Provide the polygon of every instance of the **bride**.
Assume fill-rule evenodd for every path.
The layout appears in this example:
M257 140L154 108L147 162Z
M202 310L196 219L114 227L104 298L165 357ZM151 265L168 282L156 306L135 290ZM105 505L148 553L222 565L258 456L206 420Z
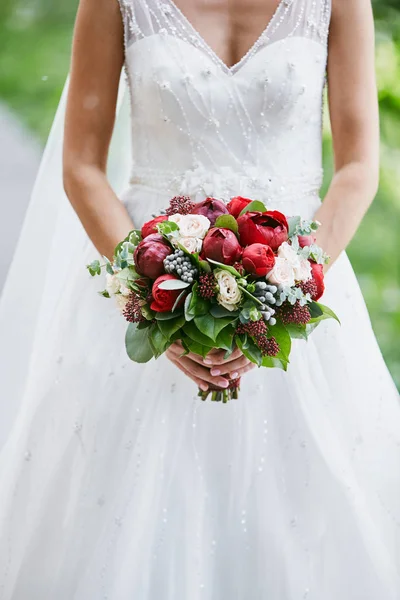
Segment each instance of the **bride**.
M378 187L378 117L374 70L373 19L365 0L212 0L81 0L76 24L65 124L63 171L64 187L79 221L61 191L60 125L65 119L61 103L0 308L1 350L0 561L0 600L266 600L399 600L400 594L400 412L398 394L378 348L361 292L345 251ZM128 361L123 344L125 325L114 305L97 296L84 268L98 252L111 258L116 243L166 205L170 197L184 194L199 200L210 194L225 199L237 194L265 201L269 207L321 221L317 240L332 258L327 274L324 301L340 316L341 326L331 320L322 323L307 343L295 339L289 370L253 370L243 377L240 399L225 405L197 401L196 386L222 385L250 370L249 362L237 352L225 363L217 352L206 361L192 354L183 358L177 345L164 356L143 366ZM320 199L322 99L326 70L336 170L323 204ZM124 61L130 114L129 132L120 71ZM131 149L125 142L127 132L132 136Z

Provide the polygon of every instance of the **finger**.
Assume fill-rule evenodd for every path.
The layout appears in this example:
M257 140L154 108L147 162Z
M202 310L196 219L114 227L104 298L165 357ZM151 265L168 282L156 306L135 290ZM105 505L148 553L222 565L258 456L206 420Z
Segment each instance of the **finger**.
M211 374L209 369L200 365L197 363L186 357L181 357L178 362L188 371L196 377L203 380L223 388L229 387L229 381L227 378L219 377L213 377Z
M213 354L208 353L205 359L204 358L204 363L208 365L218 365L230 362L242 356L242 353L237 347L228 358L224 358L226 353L226 350L219 350Z
M246 366L250 363L249 359L242 355L242 356L233 361L227 362L221 365L211 367L211 375L216 376L227 374L229 373L235 379L235 373L240 369Z
M233 379L237 379L243 376L248 372L254 369L256 366L254 363L250 362L251 363L241 369L238 370L237 373L233 374L231 374L231 378Z
M204 365L203 358L202 356L190 352L186 354L183 354L183 347L179 348L180 347L174 348L172 346L167 350L170 350L174 357L179 358L183 356L184 356L199 364Z
M170 361L182 372L193 381L197 384L200 389L204 391L208 391L209 387L208 383L205 381L199 378L194 376L181 365L180 362L173 360Z

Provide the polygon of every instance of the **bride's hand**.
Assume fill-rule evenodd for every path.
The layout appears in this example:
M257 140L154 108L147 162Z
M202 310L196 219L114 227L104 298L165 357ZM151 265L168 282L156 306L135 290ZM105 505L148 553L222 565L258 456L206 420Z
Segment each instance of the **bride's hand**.
M244 356L237 348L228 359L224 359L225 350L212 350L205 359L198 355L191 353L183 355L184 350L181 342L176 342L170 346L166 352L167 357L183 372L199 386L203 391L207 391L210 384L224 388L229 387L230 380L240 377L250 370L256 366Z

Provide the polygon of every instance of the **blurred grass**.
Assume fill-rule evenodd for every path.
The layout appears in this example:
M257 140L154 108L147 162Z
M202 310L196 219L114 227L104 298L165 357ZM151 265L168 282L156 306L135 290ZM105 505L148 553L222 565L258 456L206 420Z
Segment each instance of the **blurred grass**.
M374 4L377 30L377 66L381 121L381 182L378 195L348 249L349 255L358 277L367 303L374 329L386 361L400 389L400 269L400 246L397 228L400 221L400 0L376 0ZM24 2L3 0L0 9L0 96L45 143L69 67L73 20L76 10L77 0L64 0L62 4L51 0L32 0L29 6ZM332 156L329 127L325 127L324 137L325 191L332 174Z

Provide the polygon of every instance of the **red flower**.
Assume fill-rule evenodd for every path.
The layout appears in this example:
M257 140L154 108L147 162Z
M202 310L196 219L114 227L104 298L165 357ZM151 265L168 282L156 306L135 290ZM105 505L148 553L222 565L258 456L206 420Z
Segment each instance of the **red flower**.
M160 289L160 284L168 280L176 280L180 278L170 274L166 274L157 278L153 285L152 292L153 300L151 303L150 307L153 311L158 312L167 312L171 311L178 297L182 291L181 289L175 290L168 290ZM179 304L180 306L184 301L184 296Z
M278 249L280 245L288 239L288 233L289 227L285 216L278 211L267 211L263 213L259 212L248 212L238 218L239 233L242 246L258 243L269 245L274 251Z
M228 265L232 265L241 258L242 249L236 236L231 230L223 228L214 228L209 230L203 242L203 252L205 257L222 263Z
M160 234L150 234L145 239L140 242L135 251L134 256L134 261L137 272L151 279L156 279L165 272L163 261L168 255L172 253L172 249Z
M252 200L239 196L231 199L232 200L228 203L227 208L230 214L236 218L238 218L243 209L247 207L252 201Z
M273 267L275 263L275 256L272 250L269 246L259 243L255 243L245 248L243 252L242 261L244 267L248 273L258 276L265 276Z
M202 215L208 218L211 224L211 227L213 227L218 217L224 214L228 214L228 210L224 203L220 200L209 197L203 201L195 204L193 209L191 210L191 214L197 214Z
M157 234L158 232L156 225L168 219L167 215L163 215L155 218L147 222L142 226L141 233L143 239L152 234Z
M306 246L310 246L316 242L316 238L314 235L310 235L304 236L299 235L298 238L299 244L301 248L305 247Z
M316 300L320 299L323 294L325 290L324 276L323 265L310 261L312 272L312 277L317 287L317 295L312 299Z

